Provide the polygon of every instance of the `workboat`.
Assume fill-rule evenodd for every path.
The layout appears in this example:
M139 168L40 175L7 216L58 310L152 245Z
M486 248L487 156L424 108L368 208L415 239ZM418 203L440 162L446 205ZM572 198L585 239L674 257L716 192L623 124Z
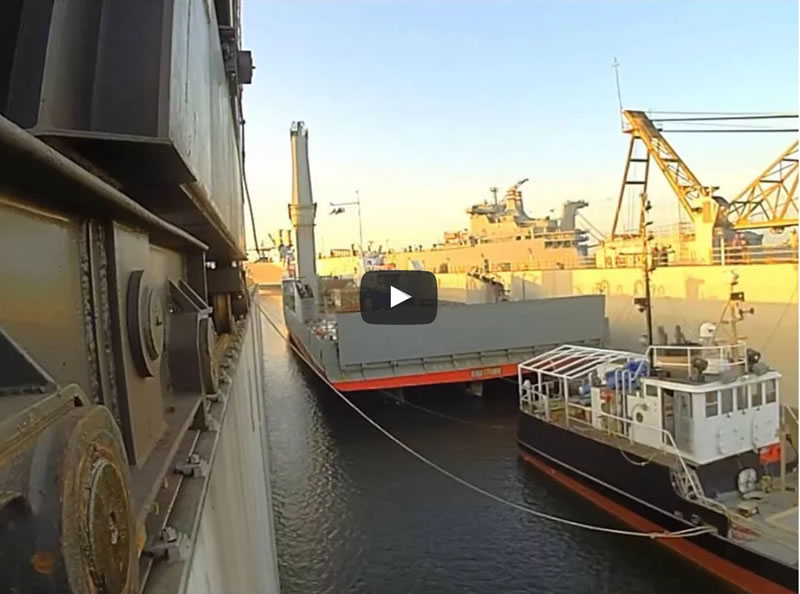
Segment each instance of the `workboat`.
M645 354L577 345L562 345L518 365L520 411L517 437L522 459L639 532L673 536L656 540L736 587L757 594L798 591L797 455L783 428L780 400L781 374L770 368L725 322L703 324L697 342L688 342L680 331L673 344L650 345ZM733 294L732 310L738 311L743 295ZM734 337L720 338L723 328L731 329Z

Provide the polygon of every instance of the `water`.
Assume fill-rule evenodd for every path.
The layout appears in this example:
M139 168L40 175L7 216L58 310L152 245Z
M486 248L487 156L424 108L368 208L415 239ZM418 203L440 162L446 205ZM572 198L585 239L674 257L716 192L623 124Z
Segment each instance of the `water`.
M395 593L422 592L672 593L678 591L725 591L722 584L648 539L594 533L549 522L499 504L468 490L420 462L366 423L306 368L268 324L264 323L267 427L271 449L272 484L282 593L363 592ZM595 524L620 527L607 516L518 460L514 434L516 399L513 385L496 381L481 400L453 387L421 388L406 396L413 405L433 410L436 414L408 405L400 405L383 395L362 393L349 396L368 415L413 448L454 473L494 493L545 512ZM262 297L262 304L273 320L282 321L279 296Z

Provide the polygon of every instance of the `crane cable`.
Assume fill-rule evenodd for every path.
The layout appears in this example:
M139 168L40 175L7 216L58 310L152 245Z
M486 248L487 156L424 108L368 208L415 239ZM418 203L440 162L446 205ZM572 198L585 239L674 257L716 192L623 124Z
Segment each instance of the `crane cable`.
M371 425L386 437L407 452L428 466L466 488L498 503L543 519L591 531L634 537L646 537L651 539L668 538L686 538L717 531L713 526L697 526L677 531L665 532L643 532L617 529L580 522L542 512L522 504L515 503L469 482L447 470L418 452L400 440L361 410L312 365L302 353L277 326L258 303L257 308L272 328L340 399Z
M245 122L243 117L240 122L240 129L241 143L240 150L237 150L239 157L239 164L241 169L240 188L242 190L248 206L250 220L252 228L254 247L257 255L260 260L264 257L258 239L255 216L247 179L246 171L245 152ZM243 108L241 98L241 94L238 94L238 102L239 114L243 113Z

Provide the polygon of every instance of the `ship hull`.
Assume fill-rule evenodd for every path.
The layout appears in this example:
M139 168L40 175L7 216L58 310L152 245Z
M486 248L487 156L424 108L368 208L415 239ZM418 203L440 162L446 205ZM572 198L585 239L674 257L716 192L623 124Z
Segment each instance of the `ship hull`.
M520 414L517 440L523 460L632 528L644 532L678 531L696 526L687 519L695 514L725 534L728 521L724 516L681 498L672 487L669 468L655 462L643 465L631 464L616 447L577 434L569 430L525 414ZM658 542L735 587L747 592L763 594L797 592L798 570L776 560L765 557L715 533L706 533L689 538L659 538ZM641 458L628 454L630 461L646 462Z
M289 330L289 339L296 349L302 360L318 375L324 379L339 391L346 392L397 389L408 387L415 387L442 384L479 382L497 378L517 376L517 363L486 367L482 367L429 373L355 380L335 381L328 377L321 365L310 353L303 340Z
M296 295L294 281L288 280L283 285L283 316L291 339L304 360L320 375L341 391L363 391L458 383L474 384L503 377L517 377L517 364L554 345L569 341L580 344L602 344L608 325L603 315L604 297L595 295L545 299L527 302L486 304L441 307L434 323L416 326L377 326L364 323L359 312L337 312L334 316L319 316L313 299Z

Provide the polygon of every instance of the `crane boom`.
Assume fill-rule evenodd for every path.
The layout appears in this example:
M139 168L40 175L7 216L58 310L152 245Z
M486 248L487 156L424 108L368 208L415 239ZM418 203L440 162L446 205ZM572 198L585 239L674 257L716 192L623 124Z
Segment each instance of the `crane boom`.
M663 136L659 130L644 112L638 111L625 110L624 114L630 126L628 132L640 138L646 146L649 154L659 167L678 198L679 202L692 220L696 219L703 208L703 204L709 201L713 202L712 197L718 187L704 186Z
M733 227L740 230L751 229L778 228L798 225L798 143L796 139L789 147L737 196L733 199L728 207L727 217Z

